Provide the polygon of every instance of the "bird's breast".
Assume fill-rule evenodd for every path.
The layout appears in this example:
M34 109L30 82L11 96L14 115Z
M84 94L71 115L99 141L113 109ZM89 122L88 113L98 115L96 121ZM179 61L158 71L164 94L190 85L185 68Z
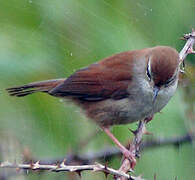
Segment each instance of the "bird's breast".
M135 86L133 90L132 88L129 93L130 93L130 95L128 99L128 105L127 109L128 113L127 112L129 119L124 123L129 123L143 119L147 117L153 116L155 113L160 112L163 108L169 101L170 99L174 94L176 90L177 86L177 81L171 86L170 87L162 88L159 92L157 97L154 103L153 102L153 89L150 85L147 80L142 80L141 83L137 83L138 85L139 86Z
M132 87L128 90L129 92L129 96L125 98L117 100L116 99L112 99L110 98L102 101L94 102L90 102L82 103L81 105L82 107L86 112L89 118L94 120L99 124L103 126L109 126L119 124L125 124L130 123L144 119L144 118L152 116L155 113L160 111L168 102L173 95L176 89L177 85L177 83L176 82L174 86L160 90L160 91L156 99L155 103L152 102L153 96L153 90L150 86L148 82L145 80L146 81L141 81L141 84L137 83L134 87Z
M163 109L163 108L169 101L174 94L177 88L178 81L177 80L174 84L169 87L164 88L159 91L157 98L154 104L154 108L153 109L154 113L159 112Z

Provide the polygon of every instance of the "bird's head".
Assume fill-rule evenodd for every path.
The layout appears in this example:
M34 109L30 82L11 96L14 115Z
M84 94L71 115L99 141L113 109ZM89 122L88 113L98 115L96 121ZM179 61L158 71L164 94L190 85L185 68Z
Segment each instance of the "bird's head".
M170 87L171 86L175 83L178 77L179 61L179 56L178 52L174 49L169 47L163 46L159 46L152 48L148 60L146 72L147 77L149 82L153 89L153 102L154 102L157 96L159 91L164 88Z

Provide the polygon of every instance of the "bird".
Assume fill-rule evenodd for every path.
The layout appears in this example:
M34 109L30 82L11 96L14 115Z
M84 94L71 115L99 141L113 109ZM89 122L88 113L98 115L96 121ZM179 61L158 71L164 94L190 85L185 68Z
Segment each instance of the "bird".
M118 146L125 157L136 163L135 155L119 142L111 132L109 128L114 125L126 124L147 119L151 120L155 113L159 113L169 101L174 94L177 88L179 76L179 55L176 49L168 46L157 46L147 48L122 52L103 59L84 68L79 69L67 78L57 79L35 82L20 86L9 88L6 89L11 96L23 97L38 92L43 92L55 97L71 100L80 107L88 118L96 122L103 130L114 142Z

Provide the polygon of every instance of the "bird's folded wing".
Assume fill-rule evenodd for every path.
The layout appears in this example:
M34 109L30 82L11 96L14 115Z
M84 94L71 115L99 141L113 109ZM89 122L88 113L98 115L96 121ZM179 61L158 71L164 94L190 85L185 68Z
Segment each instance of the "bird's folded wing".
M98 101L103 100L109 98L117 99L121 99L127 97L128 95L127 89L131 82L132 77L130 73L131 66L128 60L125 58L123 62L119 61L123 56L118 57L111 57L99 62L88 67L80 70L76 72L66 80L60 85L48 92L52 95L57 96L70 96L81 100L90 101ZM115 58L111 60L110 58Z

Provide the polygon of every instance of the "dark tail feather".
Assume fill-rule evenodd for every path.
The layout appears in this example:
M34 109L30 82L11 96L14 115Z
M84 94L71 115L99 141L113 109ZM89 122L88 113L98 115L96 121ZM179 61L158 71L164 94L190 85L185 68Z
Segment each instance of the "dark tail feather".
M21 97L37 92L43 92L47 93L52 89L56 87L62 83L63 83L65 79L53 79L55 80L51 80L36 82L21 86L10 88L5 89L8 91L9 95L14 96Z

